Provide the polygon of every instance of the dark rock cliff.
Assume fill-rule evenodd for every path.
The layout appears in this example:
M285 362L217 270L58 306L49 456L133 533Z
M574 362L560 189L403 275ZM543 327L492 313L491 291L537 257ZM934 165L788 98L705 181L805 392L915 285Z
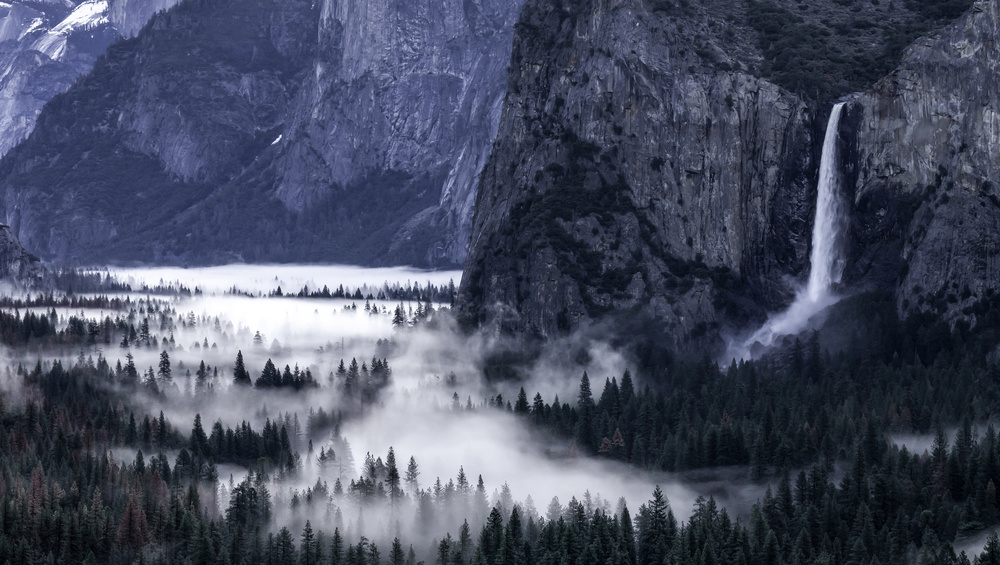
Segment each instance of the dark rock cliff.
M972 301L991 273L995 235L996 135L987 141L994 126L997 1L980 2L961 20L903 50L917 33L944 24L968 8L969 2L862 3L849 10L835 3L731 2L685 3L620 0L559 1L528 0L517 28L509 86L498 137L480 186L469 257L462 281L460 310L465 323L505 334L549 336L579 327L612 311L623 317L644 316L674 342L716 334L726 325L748 325L788 303L794 282L807 272L820 146L832 99L865 89L847 108L841 133L848 189L853 199L847 289L899 289L900 309L912 308L913 284L938 291L945 283L959 296L965 287L950 272L969 272ZM961 176L967 189L936 199L952 203L933 216L922 196L929 186L942 193ZM900 70L875 83L902 59Z

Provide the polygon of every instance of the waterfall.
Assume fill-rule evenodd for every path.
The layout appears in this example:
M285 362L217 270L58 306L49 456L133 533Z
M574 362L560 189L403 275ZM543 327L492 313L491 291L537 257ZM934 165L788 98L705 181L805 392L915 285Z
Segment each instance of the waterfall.
M837 140L837 131L844 102L833 106L827 125L821 157L817 195L816 213L813 230L810 275L806 292L814 302L831 293L833 285L840 282L845 262L839 253L838 241L844 217L841 204L842 198L839 188L839 154Z
M840 282L845 263L841 250L840 237L845 223L839 179L838 127L844 102L833 106L827 125L821 157L810 262L811 266L807 285L799 290L792 304L784 311L772 316L744 342L730 345L726 361L743 358L749 359L751 347L758 346L770 347L780 336L798 333L805 328L814 315L837 302L838 298L833 291L833 287Z

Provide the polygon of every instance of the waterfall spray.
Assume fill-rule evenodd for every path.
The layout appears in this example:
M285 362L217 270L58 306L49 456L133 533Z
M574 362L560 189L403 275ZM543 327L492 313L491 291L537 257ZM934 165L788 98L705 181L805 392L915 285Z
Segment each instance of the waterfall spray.
M750 349L758 344L764 347L770 347L778 337L797 333L804 329L814 315L835 303L839 299L833 292L834 286L840 282L845 262L841 252L840 238L845 223L839 179L839 153L837 145L839 122L844 103L838 103L833 107L827 125L821 157L816 208L810 259L811 265L807 286L799 290L792 304L784 311L769 318L763 326L742 343L732 344L727 355L728 359L751 358Z

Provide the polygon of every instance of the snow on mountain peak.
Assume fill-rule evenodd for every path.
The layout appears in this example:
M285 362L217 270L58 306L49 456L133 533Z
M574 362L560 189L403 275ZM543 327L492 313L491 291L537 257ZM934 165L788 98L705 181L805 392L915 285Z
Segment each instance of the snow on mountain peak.
M43 18L34 18L30 24L19 34L18 39L19 41L36 30L41 27L44 22Z
M92 0L78 4L65 19L48 31L35 42L32 48L43 53L53 60L60 60L65 56L67 36L78 30L108 24L108 10L109 6L107 0Z

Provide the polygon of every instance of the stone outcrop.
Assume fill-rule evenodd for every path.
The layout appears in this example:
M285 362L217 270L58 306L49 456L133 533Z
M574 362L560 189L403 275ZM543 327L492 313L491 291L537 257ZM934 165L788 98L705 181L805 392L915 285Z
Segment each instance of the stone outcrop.
M27 252L7 225L0 224L0 281L24 287L29 287L42 281L45 275L45 270L38 257Z
M108 0L107 17L109 21L120 35L126 38L135 36L156 13L168 10L181 0Z
M389 262L413 262L413 255L424 255L422 263L462 264L470 231L477 176L486 161L498 124L515 21L520 7L519 0L474 0L466 2L325 0L319 21L320 50L309 78L295 104L294 117L281 138L275 163L277 197L289 208L297 211L344 191L367 191L375 179L392 177L387 188L396 200L424 203L411 209L390 243ZM380 206L399 207L402 202L378 202Z
M792 93L758 77L770 73L786 85L806 84L760 56L776 53L772 44L753 41L753 32L739 25L741 8L777 10L775 3L735 3L677 15L672 6L626 0L571 2L532 0L525 7L515 40L510 82L497 142L482 178L470 250L461 288L461 312L466 323L504 333L547 336L582 326L613 311L624 317L646 315L676 341L750 324L788 303L794 285L807 271L820 143L830 104L811 101L808 90ZM845 186L851 205L844 292L877 289L895 293L902 316L920 310L969 319L978 302L995 295L1000 279L1000 129L997 33L1000 1L980 0L956 21L918 40L903 52L897 69L849 99L840 128ZM791 61L818 45L806 34L791 43ZM820 19L794 25L820 30ZM842 70L835 56L819 63ZM845 48L879 51L863 42Z

